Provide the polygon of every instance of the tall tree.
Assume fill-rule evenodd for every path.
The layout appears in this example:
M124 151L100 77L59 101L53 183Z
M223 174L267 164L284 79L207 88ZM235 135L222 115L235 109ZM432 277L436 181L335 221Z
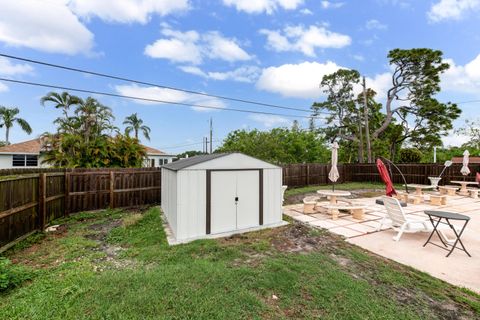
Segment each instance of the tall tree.
M472 120L467 119L466 121L465 119L465 126L462 127L456 130L455 131L456 134L460 134L469 137L469 141L463 145L467 147L467 146L475 148L480 149L480 119Z
M360 110L357 102L355 98L354 86L360 82L360 75L358 71L352 70L341 69L334 73L323 77L321 83L324 93L328 96L325 102L315 102L312 107L314 116L318 115L320 110L326 110L331 113L325 120L330 126L322 130L326 135L327 139L332 140L338 138L342 141L348 141L355 145L358 151L357 162L363 162L363 142L360 138L361 134L361 125L362 119L360 116Z
M67 107L65 111L73 105L77 106L71 116L66 112L54 122L57 126L57 132L52 134L46 133L43 138L43 144L46 150L45 155L45 162L60 167L140 167L146 156L145 148L139 144L138 140L119 133L117 128L113 125L114 116L111 109L92 97L88 97L84 100L72 98L75 103L66 103ZM67 93L57 94L52 93L48 96L59 97L69 102L72 96Z
M8 146L9 142L9 136L10 130L14 125L15 123L19 125L22 130L28 134L31 134L32 130L28 122L22 118L16 117L21 111L17 108L7 108L0 105L0 128L5 128L5 141Z
M41 98L40 102L44 107L47 103L51 103L57 109L61 109L64 114L65 118L69 118L68 111L73 106L77 106L83 103L82 99L76 96L72 95L65 91L60 94L56 92L49 92L48 94Z
M141 130L144 136L147 140L150 140L149 134L150 134L151 129L147 126L143 124L143 120L139 118L138 117L137 113L134 113L129 116L124 119L126 120L122 123L127 126L125 129L125 135L129 135L133 130L135 138L138 139L138 134Z
M456 104L448 103L441 103L433 97L440 92L440 75L449 68L449 64L444 62L442 58L443 54L441 51L424 48L414 49L395 49L390 51L388 55L390 65L394 68L392 76L392 86L387 93L387 100L385 105L386 115L382 125L372 133L372 139L376 138L385 131L397 114L404 128L404 138L419 141L426 139L436 142L452 128L452 121L460 115L461 111Z
M378 111L376 117L380 121L377 126L370 124L372 115L368 117L372 145L378 145L375 141L387 139L390 143L390 157L395 158L395 152L401 144L407 141L417 146L429 147L441 143L441 137L447 134L453 126L452 121L459 117L461 111L456 104L439 102L434 96L440 91L440 76L450 66L442 61L442 51L421 48L408 50L398 49L391 50L388 55L389 61L393 68L392 79L392 87L388 90L384 114ZM358 132L363 126L358 107L359 101L353 101L353 91L359 80L358 72L354 70L339 70L333 74L324 76L322 80L322 86L327 94L327 101L313 104L314 115L321 109L330 110L333 115L326 120L330 125L327 129L327 135L339 137L357 144L360 158L363 146ZM367 88L367 103L370 113L372 108L368 96Z

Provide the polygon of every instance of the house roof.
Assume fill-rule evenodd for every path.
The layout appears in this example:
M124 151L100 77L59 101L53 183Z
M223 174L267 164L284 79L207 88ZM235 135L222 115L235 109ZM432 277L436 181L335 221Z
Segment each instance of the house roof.
M480 163L480 157L478 156L470 156L469 159L469 163L476 164ZM453 157L452 160L453 163L462 163L463 161L463 157L461 156L455 156L457 157Z
M30 154L39 154L41 149L41 142L39 138L35 139L34 139L18 143L12 144L6 146L0 147L0 153L13 154L17 153Z
M166 153L157 149L143 145L144 149L145 148L148 155L166 155Z
M8 145L0 148L0 153L9 154L39 154L42 149L42 144L40 138L34 139L18 143ZM142 145L146 150L147 155L166 155L166 153L157 149Z
M162 167L171 170L176 171L189 167L218 158L231 154L229 153L212 153L214 154L201 155L179 160L165 165Z

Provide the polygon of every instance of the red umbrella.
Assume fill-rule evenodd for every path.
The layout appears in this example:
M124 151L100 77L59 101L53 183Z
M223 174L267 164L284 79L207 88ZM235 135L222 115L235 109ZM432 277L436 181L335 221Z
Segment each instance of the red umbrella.
M380 176L384 182L386 186L386 195L392 197L390 196L395 195L397 194L393 186L390 176L386 167L382 160L378 159L377 159L376 163Z

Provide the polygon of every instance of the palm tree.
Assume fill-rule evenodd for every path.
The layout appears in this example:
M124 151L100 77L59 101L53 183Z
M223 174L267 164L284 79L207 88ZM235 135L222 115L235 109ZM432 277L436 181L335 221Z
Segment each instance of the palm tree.
M125 135L129 135L132 130L135 134L135 138L138 139L138 134L140 130L141 130L144 136L147 140L151 140L150 139L149 135L151 130L148 126L144 125L143 124L143 120L139 118L138 119L137 113L133 113L133 114L125 118L124 125L128 125L125 129Z
M18 108L7 108L0 105L0 128L5 127L6 134L5 139L7 146L9 143L9 135L10 127L11 129L16 122L21 128L24 131L28 134L31 134L32 130L28 122L21 118L16 117L20 111Z
M53 103L54 107L58 109L62 109L65 116L68 120L68 111L72 105L79 105L83 103L82 99L76 96L71 95L67 92L63 92L60 94L56 92L49 92L48 94L41 98L41 103L44 107L47 102Z

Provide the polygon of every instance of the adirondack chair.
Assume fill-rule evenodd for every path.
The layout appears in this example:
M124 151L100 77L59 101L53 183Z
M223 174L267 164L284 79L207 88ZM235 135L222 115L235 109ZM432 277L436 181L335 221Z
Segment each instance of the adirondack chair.
M409 233L418 232L430 232L433 228L430 223L428 219L418 219L411 217L406 216L400 203L396 198L386 196L382 197L384 205L387 210L387 214L385 216L382 220L380 225L376 231L380 231L382 227L386 224L390 224L391 228L398 232L392 239L396 241L399 241L405 231Z

